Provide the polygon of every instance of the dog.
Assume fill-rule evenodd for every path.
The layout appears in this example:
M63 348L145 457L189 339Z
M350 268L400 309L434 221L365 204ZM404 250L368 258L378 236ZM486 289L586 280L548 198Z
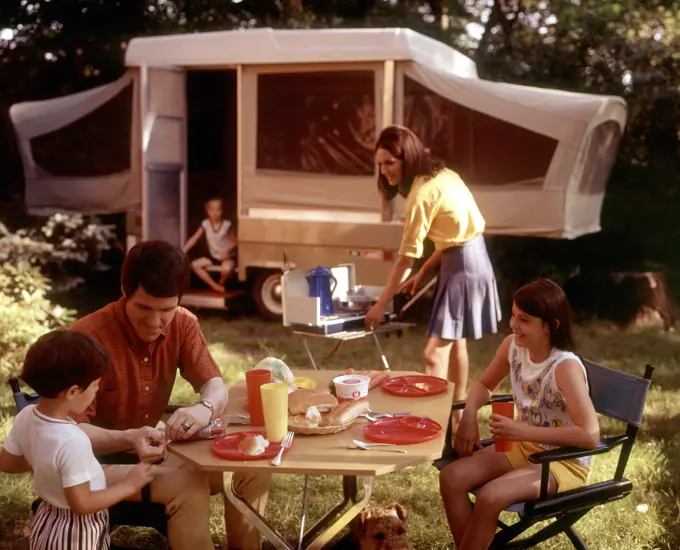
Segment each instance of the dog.
M405 525L408 515L408 510L400 504L393 503L385 507L373 508L362 511L359 517L353 522L352 531L355 544L359 550L413 550L407 540L407 529Z

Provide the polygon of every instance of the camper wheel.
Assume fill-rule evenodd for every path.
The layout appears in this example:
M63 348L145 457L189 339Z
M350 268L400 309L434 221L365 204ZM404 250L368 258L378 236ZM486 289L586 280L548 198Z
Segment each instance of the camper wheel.
M262 271L256 278L253 288L253 297L257 308L260 314L267 319L276 320L281 320L283 311L282 302L282 296L281 271Z

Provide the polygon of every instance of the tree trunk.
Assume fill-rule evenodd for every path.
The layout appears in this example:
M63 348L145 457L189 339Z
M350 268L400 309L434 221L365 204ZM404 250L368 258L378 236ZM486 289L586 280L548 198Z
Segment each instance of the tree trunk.
M601 319L613 321L624 329L642 326L655 326L668 330L676 325L676 307L671 296L666 278L661 272L621 272L603 275L578 275L565 283L564 289L576 314L583 316L595 315Z

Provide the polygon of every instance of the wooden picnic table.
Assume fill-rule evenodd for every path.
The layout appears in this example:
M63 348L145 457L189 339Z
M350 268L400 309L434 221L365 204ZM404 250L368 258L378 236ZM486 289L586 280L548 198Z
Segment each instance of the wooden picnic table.
M239 509L277 549L292 550L296 548L282 538L268 521L232 490L233 472L300 474L305 476L300 533L297 549L317 550L322 548L369 504L374 477L425 463L440 458L444 447L446 430L450 417L453 398L453 384L449 383L447 391L438 395L412 398L394 396L378 387L370 391L368 397L371 410L377 412L410 412L416 416L429 416L443 427L438 437L424 443L400 446L407 454L373 450L347 449L342 442L357 439L364 440L363 429L369 420L359 417L349 429L336 434L320 435L296 435L291 449L284 456L279 467L271 465L271 460L233 461L223 459L213 454L210 448L210 440L174 443L168 447L171 453L205 471L223 472L225 497ZM309 475L343 475L343 500L305 534L304 527L306 511L307 479ZM229 401L224 415L247 414L245 381L239 381L229 389ZM321 371L296 369L293 374L313 379L319 387L326 387L333 378L345 372L336 370ZM226 434L252 429L247 425L227 426ZM423 374L410 371L391 371L391 377ZM357 477L363 479L363 497L358 499ZM342 516L337 517L350 501L353 505Z

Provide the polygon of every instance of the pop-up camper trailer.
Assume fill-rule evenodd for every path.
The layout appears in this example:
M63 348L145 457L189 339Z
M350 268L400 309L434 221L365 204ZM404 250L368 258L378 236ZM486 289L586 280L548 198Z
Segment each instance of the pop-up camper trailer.
M477 77L475 62L444 44L406 29L279 30L257 29L132 39L127 48L125 75L111 84L67 97L13 105L10 113L16 129L26 177L26 202L30 212L127 213L128 240L159 238L181 245L204 218L203 201L213 195L221 196L238 236L238 278L251 284L261 312L280 315L280 277L286 249L291 266L306 267L354 263L359 284L382 285L400 241L402 202L385 209L377 190L373 146L380 129L395 122L412 128L428 147L462 175L474 194L487 221L487 234L572 238L598 231L604 193L628 114L625 101L618 97L588 95L490 82ZM185 304L222 307L225 300L192 292L183 299Z

